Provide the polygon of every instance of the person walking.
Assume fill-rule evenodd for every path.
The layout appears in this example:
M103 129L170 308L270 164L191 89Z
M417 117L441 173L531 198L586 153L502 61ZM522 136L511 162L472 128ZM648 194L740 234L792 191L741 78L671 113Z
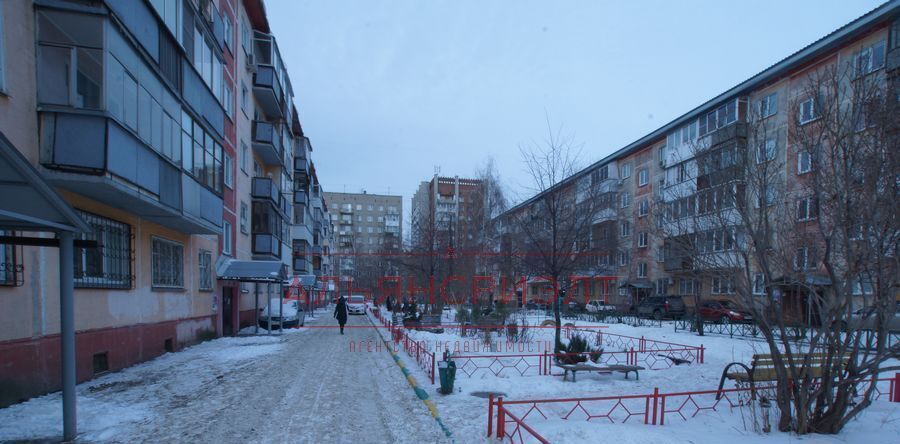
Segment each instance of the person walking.
M347 307L346 300L343 296L341 296L335 308L334 312L333 317L336 318L340 326L340 334L344 335L344 327L347 321L348 317L348 311Z

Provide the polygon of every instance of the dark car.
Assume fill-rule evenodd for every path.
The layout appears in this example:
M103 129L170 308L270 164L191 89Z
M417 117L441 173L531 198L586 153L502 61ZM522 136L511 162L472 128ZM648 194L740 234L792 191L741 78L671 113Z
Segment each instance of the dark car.
M679 319L685 315L685 304L680 296L650 296L641 301L637 306L637 314L641 316L647 316L658 320L665 318Z
M752 322L752 316L746 311L737 306L733 301L725 300L708 300L700 303L697 312L704 321L708 321L724 323L747 323Z

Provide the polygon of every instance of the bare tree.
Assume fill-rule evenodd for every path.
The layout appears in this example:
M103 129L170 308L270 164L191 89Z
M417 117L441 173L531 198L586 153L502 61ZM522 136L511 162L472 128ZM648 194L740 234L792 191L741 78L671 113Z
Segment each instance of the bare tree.
M780 431L836 433L871 403L874 385L868 383L880 373L898 368L884 363L900 354L900 345L889 346L887 322L895 316L898 270L898 174L899 170L897 100L887 93L882 71L869 72L852 58L853 64L833 60L816 67L784 90L782 100L749 104L740 98L735 101L737 123L693 140L688 147L670 147L675 167L669 169L665 219L659 224L665 238L667 268L708 283L720 293L729 294L751 314L767 344L774 363Z
M503 218L511 235L509 247L516 263L515 267L532 276L548 280L554 288L555 343L559 346L561 317L560 308L564 295L570 290L573 278L592 265L593 254L590 250L591 229L598 209L601 179L590 172L579 171L578 159L579 149L573 142L571 138L552 128L548 117L547 126L547 136L542 142L535 142L519 147L531 182L530 192L536 196L506 213Z

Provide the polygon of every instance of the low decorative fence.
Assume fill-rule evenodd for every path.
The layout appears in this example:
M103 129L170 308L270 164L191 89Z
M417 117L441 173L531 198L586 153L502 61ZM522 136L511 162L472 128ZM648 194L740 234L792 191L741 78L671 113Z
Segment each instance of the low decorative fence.
M432 385L435 383L435 372L436 364L435 353L427 350L424 341L416 341L408 336L408 333L401 327L392 325L391 321L384 317L380 309L377 307L370 308L370 312L383 326L389 330L392 340L395 344L402 345L403 350L412 358L416 361L419 366L426 372Z
M487 435L515 442L549 442L525 421L538 415L542 419L549 419L551 415L563 420L599 420L613 424L631 421L648 425L665 425L667 421L678 420L687 421L705 411L717 411L747 406L749 401L762 393L773 399L774 386L663 393L656 387L652 393L634 395L526 400L506 400L489 396ZM900 372L893 378L872 379L869 383L874 385L873 400L885 399L894 402L900 402Z
M703 326L704 334L709 334L726 335L730 337L740 337L763 340L763 335L757 325L752 323L730 323L732 322L719 323L704 321ZM807 326L786 326L785 331L789 338L797 340L805 340L809 335L811 328ZM696 332L697 328L694 318L685 318L674 322L675 331L687 331ZM871 330L857 330L861 335L860 344L877 344L877 340L876 333ZM893 331L886 334L886 347L889 348L900 344L900 331Z

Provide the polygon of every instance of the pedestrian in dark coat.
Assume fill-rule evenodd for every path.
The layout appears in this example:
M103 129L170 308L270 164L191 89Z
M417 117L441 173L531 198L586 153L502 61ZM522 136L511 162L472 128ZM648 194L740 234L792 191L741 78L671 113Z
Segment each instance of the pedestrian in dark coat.
M393 310L392 298L388 297L386 301L386 309L388 312L392 312Z
M333 317L336 318L340 326L340 332L343 336L344 332L344 327L347 321L348 317L348 311L346 301L346 299L342 296L339 300L335 308Z

